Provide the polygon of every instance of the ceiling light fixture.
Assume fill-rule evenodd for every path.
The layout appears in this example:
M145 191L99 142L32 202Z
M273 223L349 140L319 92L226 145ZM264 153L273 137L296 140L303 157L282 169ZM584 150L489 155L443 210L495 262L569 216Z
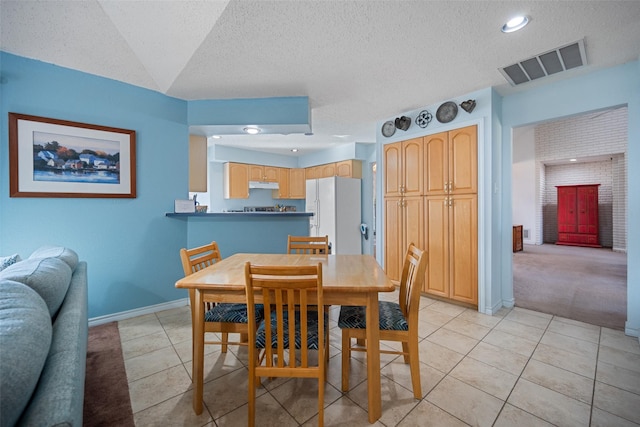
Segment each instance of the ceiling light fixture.
M571 162L577 162L577 159L575 158L573 158L568 160Z
M253 135L260 133L261 131L260 129L256 127L248 126L243 129L244 132L248 134Z
M296 148L292 149L291 148L291 152L295 152L293 153L298 152L298 149L294 149Z
M525 15L520 15L510 19L507 23L502 26L501 31L504 33L509 33L514 32L523 28L529 23L529 18Z
M212 138L215 139L220 139L223 138L219 135L213 135Z

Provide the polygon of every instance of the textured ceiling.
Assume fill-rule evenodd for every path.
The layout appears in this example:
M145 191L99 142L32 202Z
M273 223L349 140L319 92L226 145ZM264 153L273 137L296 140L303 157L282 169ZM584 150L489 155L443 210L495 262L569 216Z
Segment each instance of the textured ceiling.
M240 0L220 1L122 1L108 0L60 1L30 1L0 0L0 50L125 82L187 100L309 96L314 136L295 135L225 136L216 143L290 154L290 148L300 148L299 155L349 142L375 142L376 122L493 85L503 95L640 58L640 1L299 1ZM512 88L501 75L498 68L584 38L587 66ZM531 22L524 30L507 35L498 31L503 23L518 12L531 16Z

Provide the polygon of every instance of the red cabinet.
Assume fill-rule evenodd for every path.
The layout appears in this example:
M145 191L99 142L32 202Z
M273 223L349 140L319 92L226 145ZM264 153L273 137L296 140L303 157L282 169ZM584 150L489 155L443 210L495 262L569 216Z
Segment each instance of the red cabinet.
M598 188L600 184L589 185L557 186L558 210L557 209L558 231L558 239L556 244L581 246L600 247L598 235Z

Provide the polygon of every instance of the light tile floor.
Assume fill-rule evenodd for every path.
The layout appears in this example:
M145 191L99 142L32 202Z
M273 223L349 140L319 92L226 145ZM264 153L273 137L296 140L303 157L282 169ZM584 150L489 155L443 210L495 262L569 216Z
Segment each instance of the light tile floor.
M420 316L420 356L423 399L413 399L409 370L400 356L381 355L382 417L374 426L640 426L640 345L637 338L626 336L622 332L519 308L504 309L494 316L483 315L474 310L422 297ZM231 346L225 355L217 345L205 345L204 412L197 417L192 410L191 355L191 328L189 306L120 321L119 325L132 405L136 426L247 426L247 352L245 347ZM340 332L336 322L340 307L331 307L331 353L325 397L325 426L368 426L365 354L354 353L351 364L349 393L341 393ZM317 382L313 380L279 379L265 384L257 393L257 426L285 426L317 425ZM385 299L395 299L398 295L388 294Z

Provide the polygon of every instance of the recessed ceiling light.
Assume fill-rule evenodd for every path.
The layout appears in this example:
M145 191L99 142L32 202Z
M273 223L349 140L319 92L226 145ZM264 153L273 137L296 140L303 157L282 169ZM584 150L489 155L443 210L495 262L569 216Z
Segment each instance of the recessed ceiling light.
M575 158L573 158L568 160L571 162L577 162L577 159Z
M212 138L215 139L220 139L223 138L219 135L213 135Z
M295 152L293 153L298 152L298 149L294 149L296 148L292 149L291 148L291 152Z
M245 133L253 135L260 133L261 130L259 128L248 126L250 127L245 127L243 130Z
M520 15L510 19L507 23L502 26L501 31L505 33L510 33L521 29L526 26L529 22L529 18L524 15Z

